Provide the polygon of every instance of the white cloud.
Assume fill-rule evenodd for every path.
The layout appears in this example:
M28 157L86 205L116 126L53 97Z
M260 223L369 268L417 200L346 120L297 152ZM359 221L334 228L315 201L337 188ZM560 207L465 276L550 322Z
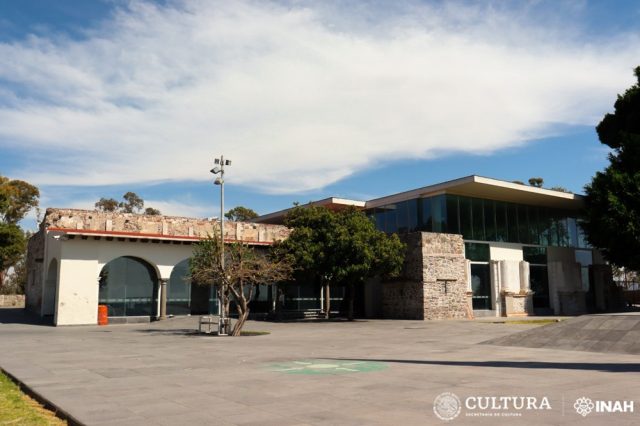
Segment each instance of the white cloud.
M271 192L301 191L318 188L389 159L434 157L443 152L488 152L559 132L560 125L593 124L611 107L616 94L632 83L631 70L640 54L639 38L630 35L588 44L580 41L573 28L545 27L509 10L454 5L438 9L418 4L385 13L371 5L350 8L300 3L185 1L162 6L135 1L82 40L30 38L22 42L0 44L0 80L13 82L0 87L0 93L10 92L0 102L0 147L16 148L49 158L46 169L37 162L26 164L20 174L37 184L99 185L170 180L208 180L213 157L223 153L234 161L228 176L234 182Z

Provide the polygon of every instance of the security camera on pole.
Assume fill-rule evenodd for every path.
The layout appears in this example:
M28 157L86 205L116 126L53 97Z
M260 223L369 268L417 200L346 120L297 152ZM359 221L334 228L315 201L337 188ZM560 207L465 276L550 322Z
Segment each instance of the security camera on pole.
M220 155L222 157L214 159L215 167L209 171L214 174L219 174L220 176L215 178L214 185L220 185L220 245L220 261L221 267L224 271L224 191L224 166L231 166L231 160L224 160L224 156ZM218 298L219 321L218 334L221 335L228 335L230 327L229 319L225 317L225 313L222 307L223 297L222 290L220 288Z

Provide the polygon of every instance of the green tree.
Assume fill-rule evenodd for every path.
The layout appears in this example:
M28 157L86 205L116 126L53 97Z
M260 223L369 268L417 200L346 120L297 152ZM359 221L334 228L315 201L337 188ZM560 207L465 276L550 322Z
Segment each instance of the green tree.
M135 193L133 192L128 192L123 195L124 202L120 202L119 205L120 209L125 213L139 213L143 209L144 205L144 200Z
M20 260L24 258L25 254L27 237L17 223L23 219L30 210L38 206L39 192L38 188L22 180L13 180L1 175L0 176L0 288L5 282L5 278L10 268L15 267Z
M350 320L354 317L355 288L374 276L397 276L402 268L405 247L396 234L388 235L376 229L374 223L362 212L354 208L348 208L335 213L322 206L295 207L285 218L285 225L293 229L290 235L281 245L283 250L291 256L297 269L302 275L322 285L325 289L325 316L329 317L330 307L330 288L339 285L348 287L349 307L348 316Z
M24 256L26 247L26 240L23 232L18 225L11 223L4 223L0 222L0 288L4 284L7 271L12 267Z
M38 188L22 180L11 180L8 178L0 175L0 221L7 223L16 223L23 219L30 210L38 206L39 194Z
M203 285L213 285L217 287L219 298L225 317L229 318L229 303L232 298L235 303L238 318L231 332L231 336L239 336L250 312L250 302L258 285L271 285L290 279L292 271L291 264L286 256L276 256L275 251L255 248L241 243L237 243L225 245L224 256L224 268L221 263L221 246L219 236L215 234L194 245L193 253L190 259L190 277L193 282Z
M242 206L238 206L231 209L225 213L225 217L231 221L242 222L249 222L259 216L254 210Z
M638 81L623 94L619 95L614 105L615 112L606 115L596 128L600 141L612 150L609 156L609 165L604 171L596 173L591 182L585 188L585 218L583 225L587 239L591 245L600 248L607 259L614 264L634 270L640 269L640 66L635 69L635 75Z
M161 214L160 210L150 207L146 207L144 211L144 214L147 215L159 215Z
M541 188L542 187L544 183L544 179L540 177L533 177L528 180L530 186Z
M102 197L99 201L95 203L95 208L100 211L107 212L114 212L118 210L120 203L116 200L112 198L106 198Z
M0 287L0 294L24 294L26 286L27 280L26 252L23 252L18 261L13 266L13 272L6 277L6 281L4 287Z
M123 196L124 201L118 201L112 198L106 198L102 197L99 201L94 204L95 208L100 211L107 212L138 213L138 214L142 213L148 215L161 215L160 210L150 207L144 208L144 200L134 192L126 192Z

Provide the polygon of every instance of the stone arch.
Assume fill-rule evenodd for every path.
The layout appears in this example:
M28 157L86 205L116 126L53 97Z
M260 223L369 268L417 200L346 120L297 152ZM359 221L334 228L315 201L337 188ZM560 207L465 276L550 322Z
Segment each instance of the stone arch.
M44 293L42 301L42 316L51 316L55 314L56 306L56 298L58 283L58 260L54 258L49 264L43 289Z
M99 304L108 306L108 315L112 317L146 316L157 317L158 295L158 274L156 266L141 258L132 256L120 256L106 263L99 274Z
M114 255L105 259L100 259L100 261L104 263L103 267L117 259L124 257L137 259L145 263L152 268L155 275L158 279L163 276L155 262L149 258L140 255L136 253L134 254L126 254L126 251L124 254L122 253Z

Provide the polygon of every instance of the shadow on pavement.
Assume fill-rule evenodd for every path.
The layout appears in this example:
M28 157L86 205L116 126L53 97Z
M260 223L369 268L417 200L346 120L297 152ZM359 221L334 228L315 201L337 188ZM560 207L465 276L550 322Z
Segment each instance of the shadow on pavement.
M51 316L43 318L23 308L0 308L0 324L21 324L34 325L53 326L53 317Z
M544 362L512 361L439 361L417 360L385 359L366 359L344 358L325 358L334 360L347 361L371 361L393 363L402 363L426 365L443 366L466 367L513 368L544 369L579 370L592 371L615 372L617 373L640 372L640 364L636 363L598 363Z
M192 328L184 329L168 329L155 328L151 329L140 329L134 330L141 333L150 334L171 335L194 336L201 336L214 335L212 334L201 333L196 329Z

